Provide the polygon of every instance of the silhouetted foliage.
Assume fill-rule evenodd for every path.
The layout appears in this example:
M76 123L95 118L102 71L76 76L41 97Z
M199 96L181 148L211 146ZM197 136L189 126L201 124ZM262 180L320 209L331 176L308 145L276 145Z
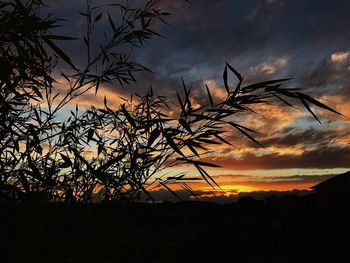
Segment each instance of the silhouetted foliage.
M42 18L39 9L45 6L42 1L29 0L25 1L0 1L0 185L1 201L47 201L84 202L91 201L94 193L100 190L105 200L128 201L138 199L142 193L152 199L151 189L162 186L172 192L171 185L176 184L193 193L186 181L199 179L182 174L167 177L159 172L168 167L184 164L192 164L204 180L213 187L220 187L206 171L204 167L219 167L214 164L201 161L200 157L210 152L210 146L223 143L231 145L223 136L228 127L237 130L255 143L260 144L254 137L256 131L235 122L233 117L242 112L252 111L251 106L270 102L274 98L291 107L298 101L318 120L309 105L313 105L337 113L331 108L293 88L283 88L282 84L289 79L272 80L244 86L242 76L231 65L226 64L223 77L227 98L215 102L207 85L208 104L197 108L192 105L191 89L183 81L183 94L177 93L177 102L154 94L151 87L145 95L134 95L115 110L106 98L103 108L92 107L84 111L76 108L65 121L56 117L73 100L92 89L97 93L101 84L118 82L122 86L135 82L135 72L149 71L146 67L132 60L130 55L133 48L142 47L145 41L159 35L154 28L157 21L163 23L167 13L160 9L158 0L149 0L141 7L133 7L130 3L95 6L92 0L86 0L87 10L81 14L86 20L86 33L82 39L86 47L86 65L77 65L65 51L59 47L59 42L78 40L68 36L55 35L50 32L63 21L49 16ZM108 23L109 29L98 49L92 37L96 25L102 21ZM53 77L60 62L65 71L61 73L67 89L63 95L55 88L58 78ZM119 21L108 12L110 8L120 9ZM237 78L238 84L234 86L230 85L229 72ZM166 114L169 107L176 107L175 114Z

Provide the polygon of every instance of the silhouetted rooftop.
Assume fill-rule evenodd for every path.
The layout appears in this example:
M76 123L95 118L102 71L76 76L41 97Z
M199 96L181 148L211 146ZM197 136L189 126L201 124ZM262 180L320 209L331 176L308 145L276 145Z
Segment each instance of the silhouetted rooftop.
M337 187L342 188L349 186L350 186L350 171L347 172L342 174L340 174L335 176L329 179L322 182L311 187L311 189L318 190Z

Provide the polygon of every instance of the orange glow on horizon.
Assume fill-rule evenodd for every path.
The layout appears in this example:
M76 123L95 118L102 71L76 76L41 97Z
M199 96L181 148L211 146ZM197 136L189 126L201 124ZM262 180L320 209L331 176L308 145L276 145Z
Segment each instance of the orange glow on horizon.
M244 181L239 182L231 181L222 182L218 181L218 183L221 189L215 186L214 189L210 186L204 182L192 183L188 183L194 191L199 191L205 193L206 192L210 193L210 195L217 191L219 195L223 195L227 196L244 192L246 193L260 191L281 191L304 190L310 190L311 187L317 183L311 182L295 181L294 183L288 182L285 183L281 182L256 181L248 181L244 182ZM179 187L175 187L177 191Z

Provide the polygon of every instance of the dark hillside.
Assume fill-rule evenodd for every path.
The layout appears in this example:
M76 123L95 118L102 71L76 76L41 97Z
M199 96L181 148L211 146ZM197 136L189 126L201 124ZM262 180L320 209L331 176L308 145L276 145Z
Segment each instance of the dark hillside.
M310 262L327 259L337 263L343 255L347 256L347 250L350 233L348 200L334 200L330 203L324 203L318 193L302 197L288 196L267 199L264 203L250 198L244 198L231 205L223 205L204 203L187 202L171 204L134 204L124 205L110 204L88 205L40 204L22 204L1 207L2 244L1 251L3 262L223 262L229 260L229 262Z

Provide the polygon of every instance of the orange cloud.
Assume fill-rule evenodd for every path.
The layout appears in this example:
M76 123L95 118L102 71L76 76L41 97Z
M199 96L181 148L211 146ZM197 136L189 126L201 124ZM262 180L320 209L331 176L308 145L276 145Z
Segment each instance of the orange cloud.
M332 62L339 63L345 62L348 58L350 54L350 52L348 51L343 51L341 52L333 53L331 56L331 58Z
M284 57L283 57L275 59L272 63L263 63L259 65L259 66L255 68L261 73L269 75L273 74L277 72L286 66L288 62L288 59Z
M340 95L327 95L329 96L325 96L323 101L322 102L327 104L328 105L329 105L337 111L344 115L343 117L335 114L331 112L318 109L317 108L317 113L319 114L325 118L330 120L334 120L341 121L345 123L350 123L350 105L348 101L349 100L346 96Z
M342 167L346 168L350 168L350 147L323 146L315 149L306 150L301 154L297 155L287 154L283 155L278 153L272 153L257 155L253 152L245 153L238 157L234 156L229 157L229 156L214 158L215 159L207 158L203 159L203 161L212 162L225 168L225 169L240 170L274 169L307 168L315 168L319 169L326 168L338 168Z
M106 98L108 102L108 106L112 108L118 108L120 104L123 100L119 98L125 95L119 91L111 89L111 87L106 85L101 85L99 88L97 93L95 92L95 88L92 88L83 94L75 98L68 103L68 105L74 105L78 104L78 106L88 108L92 106L99 108L104 106L104 98ZM55 105L66 95L69 90L69 83L63 78L59 78L57 83L54 89L54 95L58 92L61 94L57 98ZM83 87L82 90L83 90L87 87Z

